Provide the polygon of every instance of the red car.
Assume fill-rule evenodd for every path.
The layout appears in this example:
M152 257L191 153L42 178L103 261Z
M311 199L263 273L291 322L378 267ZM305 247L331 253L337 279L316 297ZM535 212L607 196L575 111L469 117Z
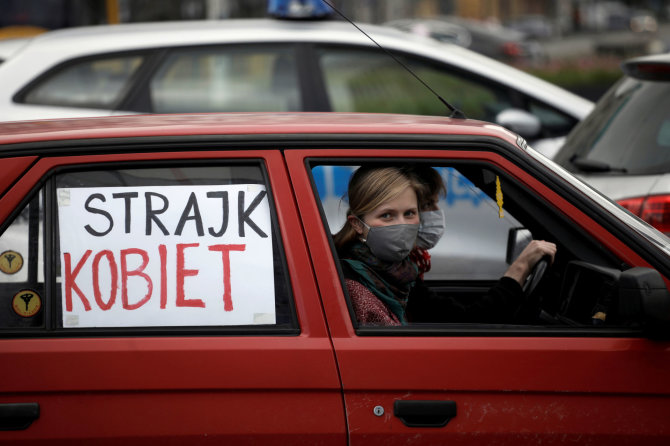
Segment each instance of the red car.
M358 114L266 114L245 113L93 118L0 124L0 358L0 444L326 444L331 445L408 444L628 444L667 445L670 441L670 240L527 147L522 139L500 127L476 121L422 116ZM448 236L436 248L425 284L434 294L467 301L481 296L510 261L523 235L555 242L558 248L555 260L526 297L538 310L511 321L464 322L417 320L398 327L362 325L355 319L332 238L347 202L337 200L353 169L371 163L428 165L439 170L449 192L440 204L446 215ZM465 240L471 249L469 256L448 257Z

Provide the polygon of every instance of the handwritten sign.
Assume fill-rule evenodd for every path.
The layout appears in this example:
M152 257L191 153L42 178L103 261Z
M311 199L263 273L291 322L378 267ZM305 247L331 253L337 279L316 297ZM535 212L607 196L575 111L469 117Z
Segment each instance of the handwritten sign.
M266 190L262 184L239 185L78 188L58 188L58 197L63 327L191 326L221 325L275 324L275 308L271 220Z

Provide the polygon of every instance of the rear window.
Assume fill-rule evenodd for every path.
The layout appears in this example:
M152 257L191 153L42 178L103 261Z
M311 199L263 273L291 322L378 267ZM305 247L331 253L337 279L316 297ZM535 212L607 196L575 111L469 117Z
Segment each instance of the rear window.
M625 77L609 91L599 102L591 114L573 130L555 160L569 169L574 169L571 162L578 158L608 166L613 171L625 170L628 174L647 174L670 172L670 111L667 106L670 101L670 82L643 81Z
M29 104L110 109L114 108L129 88L131 79L144 60L144 56L134 55L81 60L59 67L42 77L40 81L20 94L20 101Z

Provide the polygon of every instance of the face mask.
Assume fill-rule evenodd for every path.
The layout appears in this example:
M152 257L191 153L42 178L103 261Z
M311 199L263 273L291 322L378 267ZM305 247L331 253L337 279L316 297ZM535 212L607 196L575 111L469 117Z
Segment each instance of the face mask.
M438 243L445 231L445 217L442 210L435 211L431 211L421 212L420 215L421 222L419 228L416 243L417 246L424 249L431 249Z
M409 255L415 244L419 225L417 224L400 224L385 226L370 227L366 223L359 219L368 230L367 238L362 240L368 245L373 255L380 259L389 262L399 262Z

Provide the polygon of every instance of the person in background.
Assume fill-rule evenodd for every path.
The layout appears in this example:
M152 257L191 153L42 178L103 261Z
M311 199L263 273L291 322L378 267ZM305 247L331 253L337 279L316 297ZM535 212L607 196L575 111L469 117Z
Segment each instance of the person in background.
M430 270L431 266L429 250L433 248L439 241L444 233L446 224L444 212L439 207L440 198L446 196L447 190L440 174L437 170L429 166L417 165L408 170L415 183L420 184L418 199L420 222L415 248L410 252L410 257L417 265L419 269L419 278L423 280L423 275Z

